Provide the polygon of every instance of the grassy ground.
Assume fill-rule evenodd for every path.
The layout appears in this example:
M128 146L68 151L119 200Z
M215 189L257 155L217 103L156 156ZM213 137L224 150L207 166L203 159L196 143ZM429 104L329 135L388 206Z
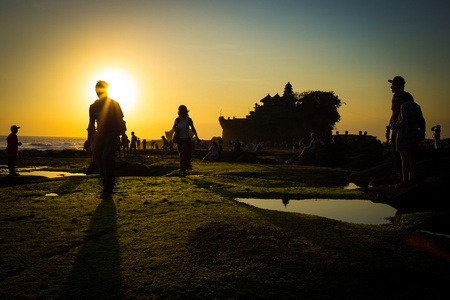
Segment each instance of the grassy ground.
M98 175L52 179L24 176L15 179L0 176L0 298L5 299L39 298L44 299L286 299L404 299L411 296L431 299L446 298L450 281L450 242L448 238L415 232L418 226L434 217L429 214L410 214L399 217L390 225L364 225L342 222L309 215L262 210L234 201L235 197L257 196L261 197L369 199L369 195L359 191L339 188L351 175L350 170L271 164L201 163L195 158L193 171L185 178L177 178L177 156L142 155L128 158L129 162L145 164L154 176L133 176L117 178L116 192L112 199L100 200L101 187ZM18 163L25 165L45 165L58 170L78 171L88 166L89 157L22 157ZM47 193L55 193L59 196L49 197Z

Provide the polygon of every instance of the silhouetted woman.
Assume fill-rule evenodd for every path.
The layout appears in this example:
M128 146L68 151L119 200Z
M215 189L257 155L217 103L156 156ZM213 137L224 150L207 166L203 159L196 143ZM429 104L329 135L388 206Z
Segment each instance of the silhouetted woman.
M192 120L188 115L188 111L185 105L180 105L178 109L178 113L179 117L175 121L174 125L173 130L177 132L178 136L177 146L180 160L179 173L180 177L184 177L187 169L192 169L191 163L191 159L193 146L192 141L189 134L189 128L191 128L196 138L198 139L198 136Z

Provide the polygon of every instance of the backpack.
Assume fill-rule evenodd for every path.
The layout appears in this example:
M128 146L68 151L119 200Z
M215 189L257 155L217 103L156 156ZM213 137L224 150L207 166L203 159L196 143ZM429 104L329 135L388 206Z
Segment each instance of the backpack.
M426 131L425 120L422 113L420 106L414 102L414 106L416 113L418 121L417 120L419 139L421 141L425 139L425 137L426 133L424 132Z

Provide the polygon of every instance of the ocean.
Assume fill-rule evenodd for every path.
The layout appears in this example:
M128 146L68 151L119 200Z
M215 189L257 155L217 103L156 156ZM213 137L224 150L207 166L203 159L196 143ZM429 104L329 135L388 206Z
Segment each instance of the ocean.
M31 149L40 150L60 150L69 149L78 150L82 150L85 142L87 138L77 137L50 137L28 136L22 136L21 137L19 133L18 139L22 144L22 146L19 146L19 151L24 150L33 150ZM7 136L0 136L0 149L5 149L7 145Z

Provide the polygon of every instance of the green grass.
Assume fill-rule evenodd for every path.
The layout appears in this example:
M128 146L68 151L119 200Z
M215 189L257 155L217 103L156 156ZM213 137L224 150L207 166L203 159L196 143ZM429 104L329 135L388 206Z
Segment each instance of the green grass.
M401 299L409 297L438 298L446 296L450 280L450 242L446 238L415 233L415 229L434 220L431 214L405 215L386 225L366 225L347 223L309 215L263 210L234 201L235 197L252 196L267 197L367 199L371 196L359 191L341 189L351 174L349 170L285 165L276 165L194 162L194 170L185 178L176 177L177 158L173 154L166 157L150 155L128 158L134 162L144 163L154 176L117 178L116 192L112 199L102 201L99 197L101 188L98 176L46 179L23 176L15 186L10 178L0 177L0 298L5 299L39 298L44 299L303 299ZM58 159L32 158L34 163L62 169L76 171L87 167L89 158ZM58 197L45 197L46 193L58 193ZM29 164L24 157L22 163Z

